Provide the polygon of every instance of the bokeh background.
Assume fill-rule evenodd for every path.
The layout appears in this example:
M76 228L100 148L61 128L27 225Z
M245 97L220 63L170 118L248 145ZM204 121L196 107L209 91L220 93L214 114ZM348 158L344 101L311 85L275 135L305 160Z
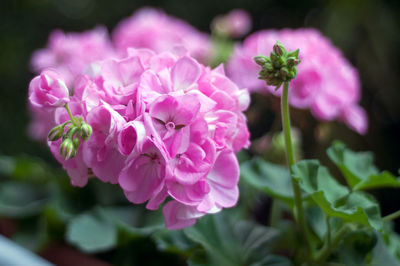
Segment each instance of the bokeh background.
M0 6L0 155L15 156L28 155L40 158L54 166L58 167L45 145L31 140L26 133L29 119L27 108L27 90L29 82L33 76L29 66L30 57L33 51L45 46L49 33L56 28L66 31L82 31L94 28L97 25L105 25L110 32L121 19L131 15L137 9L144 6L159 7L169 14L185 20L203 32L210 32L209 24L216 15L226 13L235 8L246 9L254 19L252 32L267 28L286 28L313 27L318 29L336 45L359 71L362 85L362 95L361 106L366 109L369 119L369 130L365 136L361 136L339 123L331 123L329 140L319 145L314 145L315 133L312 129L303 133L303 149L306 158L317 155L320 160L326 161L325 149L333 139L340 139L356 150L369 150L375 153L377 167L399 175L400 159L400 31L400 2L396 0L324 0L296 1L283 0L277 1L268 0L258 1L220 0L185 1L171 0L160 1L102 0L1 0ZM386 214L398 209L399 193L393 190L379 190L375 193L382 204L382 213ZM272 126L272 117L267 114L261 119L250 121L250 128L253 137L259 137ZM261 100L253 98L255 107Z

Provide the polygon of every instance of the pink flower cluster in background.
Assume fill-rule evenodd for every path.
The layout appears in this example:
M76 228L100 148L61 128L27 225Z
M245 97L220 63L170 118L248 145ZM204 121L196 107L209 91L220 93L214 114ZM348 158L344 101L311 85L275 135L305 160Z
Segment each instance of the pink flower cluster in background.
M236 46L234 53L227 66L227 72L230 78L241 87L254 91L279 95L281 90L275 92L273 87L266 86L264 81L255 79L260 69L252 58L257 55L268 55L276 41L280 41L284 46L290 50L300 49L300 56L301 62L298 66L298 75L290 84L289 100L291 105L298 108L309 108L314 116L319 120L326 121L337 119L345 122L347 126L361 134L367 131L368 123L366 113L358 104L361 92L359 77L356 69L346 60L338 49L332 45L330 41L314 29L301 29L295 30L285 29L280 31L274 30L266 30L257 32L247 37L243 43Z
M95 29L81 33L65 33L60 30L56 30L51 33L49 37L48 43L46 48L38 50L33 54L31 62L32 68L35 73L40 73L43 69L50 68L56 69L63 77L68 86L72 85L76 77L82 73L90 63L112 56L114 52L106 28L102 27L95 28Z
M242 9L235 9L225 15L220 15L215 17L211 23L211 27L212 31L214 31L219 35L237 38L241 37L245 35L250 31L252 24L250 15L246 11Z
M243 112L249 105L249 96L247 90L240 90L235 83L226 77L221 66L213 70L200 64L187 53L179 54L170 52L156 53L147 49L136 49L130 48L124 58L112 57L92 64L91 70L77 78L69 96L62 76L53 70L46 70L32 80L29 89L29 98L32 108L41 108L40 116L43 123L58 125L70 120L66 110L62 105L67 102L73 116L84 120L92 127L93 132L88 141L81 144L75 158L64 160L59 153L61 140L47 142L53 154L66 170L74 186L85 186L90 172L102 181L120 185L129 201L136 204L147 202L146 208L156 210L163 201L170 198L163 208L167 229L178 229L194 224L196 219L208 213L215 213L223 208L235 206L238 198L239 167L235 152L249 145L249 134Z
M120 52L125 53L128 47L141 48L148 48L157 52L168 51L174 49L180 49L183 47L194 57L202 62L206 60L210 54L211 48L211 43L208 35L200 32L185 22L176 18L167 15L160 10L149 8L142 8L132 16L120 22L117 26L113 33L113 42L116 49Z

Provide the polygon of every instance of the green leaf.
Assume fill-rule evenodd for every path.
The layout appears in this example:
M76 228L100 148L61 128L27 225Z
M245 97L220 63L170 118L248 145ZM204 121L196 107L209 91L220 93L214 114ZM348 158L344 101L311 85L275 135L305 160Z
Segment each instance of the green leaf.
M293 194L291 182L290 174L288 169L282 166L266 162L262 158L256 157L256 158L241 164L241 175L244 181L253 187L266 193L272 197L279 199L288 204L293 206Z
M339 247L338 252L341 261L346 265L352 266L350 265L358 266L367 265L368 259L367 261L367 256L376 245L377 241L376 233L373 231L358 230L346 234Z
M249 265L263 259L267 253L271 253L275 242L278 236L277 230L248 222L239 222L233 223L226 217L224 213L213 215L208 215L199 220L196 225L185 229L184 232L191 240L202 245L207 252L213 265Z
M111 207L103 208L104 214L114 223L118 230L118 244L122 245L127 243L134 239L151 235L153 233L163 229L164 222L160 221L158 212L149 212L139 206L132 206L120 207L114 206L116 207Z
M384 227L377 235L378 240L377 244L372 252L372 265L381 265L396 266L400 265L400 237L394 230L393 226L394 226L393 222L384 223Z
M295 179L299 181L299 184L304 191L311 195L314 200L322 209L326 215L330 216L339 217L348 221L355 222L370 226L376 229L380 229L383 224L381 219L379 206L375 200L370 196L361 192L354 192L350 193L348 188L338 183L330 174L326 167L321 166L317 160L304 160L293 166L293 175Z
M398 255L392 253L390 249L391 249L391 245L393 245L393 243L389 243L389 246L385 243L383 237L378 234L377 239L377 243L372 252L372 257L370 266L371 265L378 266L382 265L389 266L399 266L400 264L400 260L398 256ZM400 247L399 243L396 243L397 247L397 252L399 252Z
M356 190L364 190L373 188L386 187L400 187L400 183L398 179L391 174L390 172L384 171L382 173L378 174L374 174L369 176L365 179L360 181L359 183L355 185L353 189Z
M164 229L165 230L160 230L153 235L153 239L154 239L157 245L157 246L160 250L164 250L185 255L190 255L187 252L195 247L195 243L189 239L188 238L184 233L182 230L175 230L171 231Z
M0 156L0 177L2 176L15 179L39 183L47 181L54 177L54 172L52 168L39 158L28 156L17 156L13 157L9 156Z
M50 196L46 186L40 186L40 187L28 182L18 182L11 181L7 182L2 182L0 185L0 215L13 218L20 218L39 214L49 200Z
M88 253L93 253L108 250L114 247L117 243L117 229L114 223L106 216L104 211L100 208L96 208L91 211L80 215L71 220L67 227L66 237L68 242L76 246L81 250Z
M305 213L307 220L308 224L309 223L312 230L319 238L322 241L327 231L327 228L326 217L324 213L319 206L312 206L310 207L305 209Z
M336 141L327 151L328 155L340 170L351 188L355 190L359 190L383 187L400 187L400 181L388 172L379 173L379 171L373 163L373 154L369 152L355 152L347 148L342 142Z
M275 255L266 255L262 260L254 263L250 264L250 266L291 266L292 264L290 260L284 257Z

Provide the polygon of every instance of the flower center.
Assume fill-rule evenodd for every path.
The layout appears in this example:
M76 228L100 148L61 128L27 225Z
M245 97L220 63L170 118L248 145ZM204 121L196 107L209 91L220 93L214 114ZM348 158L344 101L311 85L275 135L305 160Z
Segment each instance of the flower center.
M165 124L166 129L169 130L174 130L175 128L175 124L173 122L169 122Z

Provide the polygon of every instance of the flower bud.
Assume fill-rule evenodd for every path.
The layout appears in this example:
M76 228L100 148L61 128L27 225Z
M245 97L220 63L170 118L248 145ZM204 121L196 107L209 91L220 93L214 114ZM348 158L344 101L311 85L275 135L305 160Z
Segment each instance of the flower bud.
M292 51L287 54L287 56L288 58L293 57L297 59L299 58L299 51L301 50L297 49L294 51Z
M59 125L51 129L51 130L48 134L48 140L53 141L55 141L59 139L63 136L64 130L64 125Z
M273 51L276 55L280 56L285 55L287 54L286 50L283 45L279 42L277 42L273 47Z
M75 149L73 141L69 138L67 138L63 140L60 146L60 155L66 160L67 160L76 156L76 149Z
M78 150L80 146L80 144L81 142L79 137L75 137L73 140L73 143L75 150Z
M266 81L267 85L276 87L276 91L284 82L288 82L296 77L297 73L296 66L301 62L298 58L299 50L292 51L288 53L281 43L277 42L274 46L269 58L264 56L258 56L254 57L255 62L263 68L259 71L259 76L258 78Z
M300 60L293 57L291 57L287 59L287 66L290 67L298 65L300 62Z
M280 76L284 79L287 77L288 73L288 69L286 67L282 67L280 70Z
M86 122L82 122L82 124L80 128L80 136L86 141L88 140L92 133L92 127L88 124Z
M274 68L272 64L271 63L267 63L262 67L264 68L268 71L273 71Z
M270 62L270 59L268 57L264 56L256 56L253 58L256 63L261 66L262 66L268 62Z

